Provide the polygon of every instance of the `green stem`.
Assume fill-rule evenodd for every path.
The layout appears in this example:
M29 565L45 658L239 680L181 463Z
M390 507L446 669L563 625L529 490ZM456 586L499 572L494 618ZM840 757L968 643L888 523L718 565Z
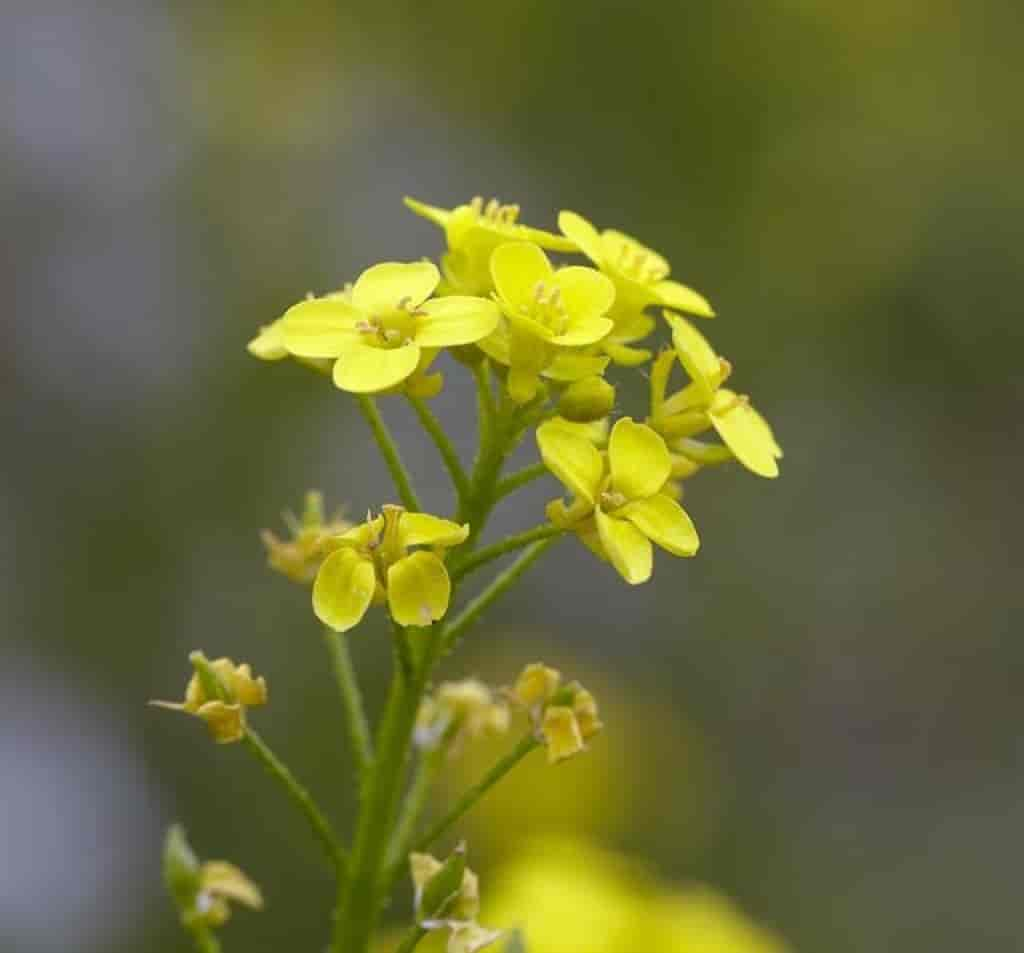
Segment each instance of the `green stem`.
M278 781L305 817L332 865L336 869L339 881L346 880L347 864L346 853L329 823L323 815L308 792L252 728L246 727L243 741L248 749L255 755L274 779Z
M490 790L531 752L541 744L532 732L523 737L515 747L495 764L485 775L456 802L449 811L414 842L412 850L422 851L428 848L481 800Z
M448 744L443 741L435 748L424 753L420 759L413 781L406 796L392 840L388 860L389 868L404 865L417 827L423 815L431 792L448 755Z
M495 494L497 498L501 499L533 481L549 473L546 466L542 462L526 466L515 473L499 481L495 488Z
M345 635L325 627L324 633L345 715L345 719L350 745L359 776L362 777L373 757L369 726L363 704L361 693L349 650L348 641Z
M459 502L467 498L470 491L469 479L450 440L436 416L424 400L417 396L407 394L408 399L424 428L432 439L451 477Z
M413 729L427 672L425 665L418 674L410 677L402 661L403 655L396 644L393 676L385 711L377 736L377 756L363 786L361 811L351 858L351 876L347 885L340 885L332 949L334 953L363 953L367 950L380 908L380 876L403 779Z
M477 551L454 565L450 572L453 582L457 582L480 567L511 552L535 542L560 535L565 530L551 524L543 524L532 529L513 536Z
M188 926L188 930L192 934L198 953L221 953L221 945L210 927L205 922L198 921Z
M411 953L423 938L427 935L427 931L419 925L414 925L406 934L396 949L395 953Z
M418 497L412 485L410 476L402 461L396 444L386 424L380 415L373 397L368 395L357 395L357 402L373 433L392 477L403 505L410 511L419 512L421 508Z
M468 630L491 604L508 590L544 552L551 547L558 537L550 537L531 544L513 563L492 580L488 586L466 605L460 614L445 627L442 637L442 653L451 651Z
M483 447L490 440L490 434L494 427L496 412L494 397L491 385L490 361L484 360L472 366L472 371L477 387L478 419L479 432L478 439L479 446Z

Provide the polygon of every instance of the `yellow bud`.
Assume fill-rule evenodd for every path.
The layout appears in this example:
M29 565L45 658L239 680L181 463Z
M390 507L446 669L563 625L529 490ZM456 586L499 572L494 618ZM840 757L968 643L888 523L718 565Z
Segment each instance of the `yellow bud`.
M611 412L615 404L616 392L614 386L601 377L594 375L573 382L564 390L559 402L559 412L562 417L575 423L588 423L601 420Z
M238 704L229 704L219 701L211 701L202 705L195 714L206 723L212 737L219 744L230 743L240 741L244 734L244 719L242 706Z
M540 663L533 663L525 667L517 680L512 693L515 700L524 707L529 708L547 702L557 689L561 679L561 673Z
M581 688L576 692L573 702L573 708L582 738L586 740L594 736L604 727L599 717L596 701L591 693Z

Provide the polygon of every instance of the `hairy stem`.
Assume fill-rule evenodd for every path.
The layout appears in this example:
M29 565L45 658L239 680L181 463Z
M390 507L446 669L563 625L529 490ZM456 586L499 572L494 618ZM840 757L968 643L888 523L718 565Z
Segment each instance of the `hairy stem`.
M386 424L383 420L372 396L366 395L357 395L357 403L368 423L378 444L403 505L410 511L419 512L421 507L418 497L413 487L410 476L402 461L398 448Z
M370 731L357 678L353 665L346 635L325 627L324 632L340 697L342 702L349 741L359 777L363 776L373 757Z
M422 398L409 394L407 397L424 428L433 441L452 480L459 503L468 497L470 490L469 479L449 438L434 413Z
M339 881L345 880L347 869L346 853L335 833L309 793L252 728L246 727L243 742L262 764L268 772L282 787L304 816L331 863L335 867Z

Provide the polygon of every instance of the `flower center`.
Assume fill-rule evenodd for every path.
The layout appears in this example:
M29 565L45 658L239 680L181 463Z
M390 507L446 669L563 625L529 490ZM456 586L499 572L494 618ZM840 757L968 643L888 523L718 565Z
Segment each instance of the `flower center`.
M386 349L394 349L412 342L415 332L415 314L411 306L411 299L407 298L402 299L394 311L367 317L356 324L356 328L361 334L363 342L371 346Z
M623 506L628 502L627 499L621 492L608 488L601 492L600 499L601 509L609 513Z
M623 276L643 284L652 284L665 278L669 272L667 265L659 256L637 243L623 240L611 257L611 263Z
M562 300L560 287L555 286L548 286L543 282L537 282L533 289L532 301L525 303L520 306L521 313L543 326L557 335L563 334L567 329L569 322L569 315Z

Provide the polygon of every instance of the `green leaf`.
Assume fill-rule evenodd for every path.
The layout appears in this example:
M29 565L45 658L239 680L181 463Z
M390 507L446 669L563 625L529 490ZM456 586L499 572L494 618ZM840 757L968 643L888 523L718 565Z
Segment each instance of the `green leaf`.
M184 829L180 824L175 824L168 829L165 839L163 855L163 873L166 886L181 911L185 911L193 906L200 884L199 863L187 841Z

